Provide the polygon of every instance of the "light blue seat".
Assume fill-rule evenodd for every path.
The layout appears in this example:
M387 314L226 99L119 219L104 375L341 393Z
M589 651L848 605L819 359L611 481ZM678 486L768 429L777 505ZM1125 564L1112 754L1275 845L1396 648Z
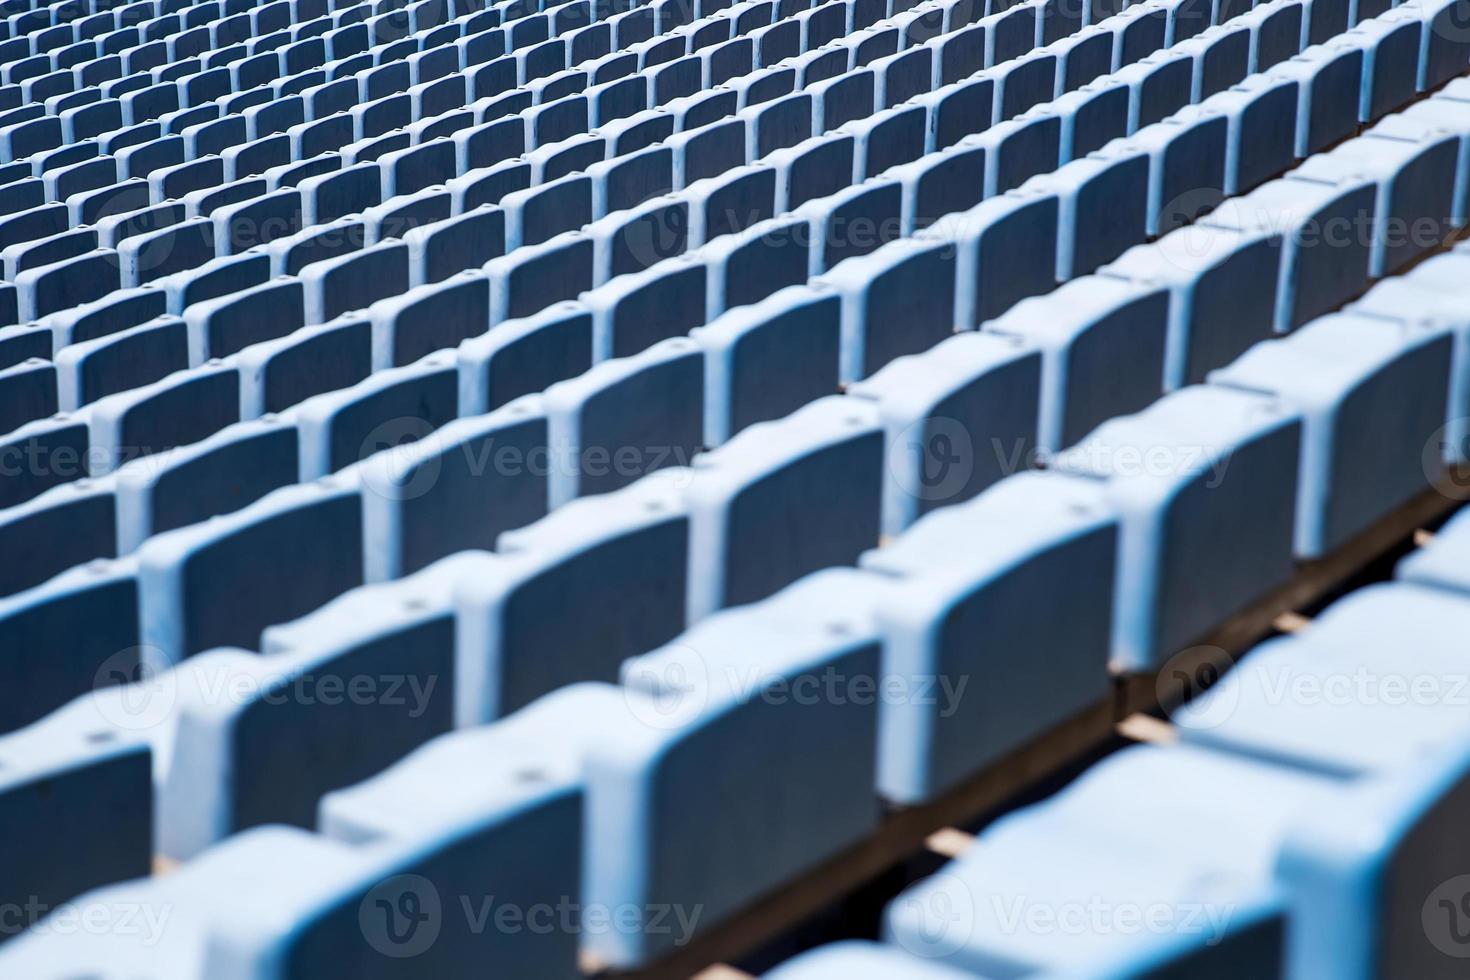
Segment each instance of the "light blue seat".
M841 317L841 299L831 291L802 285L783 288L757 304L733 309L690 333L704 351L704 446L717 447L749 425L779 418L818 398L834 393L837 388Z
M1373 246L1370 273L1375 278L1390 274L1437 245L1451 230L1456 199L1459 140L1454 133L1439 127L1399 118L1384 121L1363 137L1346 142L1329 153L1310 158L1296 172L1299 176L1337 178L1345 174L1359 174L1377 183L1378 190L1372 237Z
M1360 22L1343 37L1348 42L1363 49L1363 69L1359 120L1364 123L1371 122L1398 108L1414 97L1416 91L1421 45L1422 23L1412 9L1391 10Z
M1041 352L1040 400L1035 448L1046 457L1076 442L1105 420L1141 410L1162 395L1169 300L1167 292L1157 287L1101 276L1085 276L1063 285L1051 293L1025 300L983 327L985 331L1019 338ZM1125 364L1118 362L1113 353L1125 347L1131 352Z
M177 732L169 766L158 793L159 844L163 854L187 860L231 834L269 822L314 828L322 795L365 779L451 727L453 698L454 614L449 592L458 575L476 572L480 556L470 551L399 582L354 588L302 618L267 629L261 639L262 655L222 648L193 657L187 667L230 683L240 698L210 698L207 687L182 686L176 706ZM280 778L285 757L294 754L300 762L289 766L290 778Z
M3 664L13 683L0 700L0 732L9 732L35 722L73 699L103 687L129 682L137 678L139 637L135 567L130 562L100 560L78 566L32 588L0 600L0 649L5 650Z
M956 255L956 249L932 231L916 239L895 240L869 254L846 259L814 281L833 288L843 297L842 334L840 377L846 383L868 377L896 357L925 350L952 333L957 325L957 281L970 271L965 264L968 254Z
M400 241L386 241L346 254L313 262L301 270L300 277L303 284L307 323L324 323L346 312L364 309L377 300L407 291L409 284L409 248Z
M115 732L100 724L92 700L105 694L86 696L28 726L0 737L0 757L5 761L5 777L0 782L0 810L14 835L0 856L7 901L13 902L22 925L100 885L149 874L152 862L150 830L152 806L150 747L138 732ZM104 822L96 818L101 812L109 814Z
M1060 115L1042 107L983 130L972 137L960 140L958 145L964 147L978 146L986 149L985 197L995 197L1020 186L1031 177L1054 170L1060 162L1062 125Z
M0 472L0 507L11 507L31 499L48 489L89 475L91 471L90 430L86 419L67 414L62 414L23 425L0 438L0 460L5 466ZM32 460L40 465L29 465Z
M138 549L140 610L144 665L158 670L217 646L255 646L264 627L296 618L363 581L361 489L353 480L340 476L276 490L242 509L207 522L152 536Z
M1228 122L1221 114L1190 106L1162 122L1142 128L1128 140L1112 144L1100 151L1105 157L1140 150L1150 155L1149 192L1146 229L1150 235L1162 235L1193 221L1219 204L1225 198Z
M674 470L657 473L619 491L567 503L526 528L502 534L497 553L480 574L464 577L456 586L455 724L459 728L494 721L565 685L591 680L614 681L621 661L672 640L684 626L690 528L679 485L687 480L687 471ZM551 648L558 650L555 658L544 655Z
M1364 67L1364 51L1350 41L1335 37L1323 43L1313 44L1298 55L1276 66L1273 75L1296 80L1299 94L1295 156L1301 160L1356 133ZM1324 4L1324 0L1314 0L1312 7L1314 11Z
M1145 239L1150 179L1150 157L1146 152L1120 152L1070 161L1051 173L1032 178L1025 186L1056 197L1059 203L1059 226L1056 273L1058 283L1090 273Z
M506 214L506 249L509 253L523 245L541 244L566 232L579 229L593 220L591 178L581 174L571 174L559 179L508 194L499 201Z
M547 513L547 423L539 399L531 395L486 414L449 422L415 443L387 448L366 459L358 469L364 486L364 532L367 581L390 580L415 571L451 553L468 548L492 549L501 532L531 523Z
M460 272L444 281L413 287L398 295L390 295L373 303L366 313L373 323L373 358L375 370L411 364L436 351L454 347L463 340L479 335L489 328L490 285L488 276L477 269Z
M761 301L783 288L804 283L810 271L814 242L808 217L798 213L755 223L737 234L722 236L702 246L694 254L704 262L707 272L706 322L712 320L727 310Z
M90 404L85 410L90 438L90 469L93 475L105 475L127 461L178 446L196 442L240 420L240 376L233 366L208 362L201 367L171 374L152 384L111 395Z
M73 411L108 395L149 384L190 366L187 331L184 321L176 316L161 315L142 324L90 340L74 343L56 352L55 360L58 404L63 411Z
M1218 23L1173 46L1173 50L1192 58L1194 62L1190 102L1196 104L1239 83L1249 75L1251 33L1246 27L1232 24Z
M121 287L123 282L119 253L107 248L100 248L53 264L32 268L20 273L15 280L20 321L37 320L47 315L94 301Z
M1221 114L1228 120L1228 126L1225 191L1229 194L1244 194L1295 165L1298 138L1299 87L1295 80L1257 74L1202 102L1201 110Z
M934 798L1048 729L1101 702L1107 694L1114 572L1120 530L1100 487L1090 481L1054 474L1024 473L1001 481L972 500L926 515L883 548L865 553L860 566L891 583L876 601L876 613L885 638L884 675L900 678L911 696L885 700L881 709L879 791L885 798L908 805Z
M1424 765L1436 752L1464 745L1470 728L1462 710L1467 654L1453 636L1470 618L1470 605L1462 593L1444 590L1420 572L1436 560L1418 561L1432 549L1400 565L1401 583L1385 583L1353 591L1314 618L1310 629L1261 643L1202 695L1172 714L1184 742L1345 779L1409 772Z
M792 213L808 221L809 227L803 239L810 242L808 275L817 276L831 269L845 259L870 253L902 235L903 188L897 181L884 178L869 178L826 196L808 202Z
M1024 298L1049 292L1057 285L1055 276L1058 233L1059 202L1055 196L1027 190L1013 192L987 200L968 211L948 216L915 237L921 240L945 243L955 250L956 284L952 326L969 330L1001 314Z
M1286 333L1331 310L1363 291L1368 282L1372 245L1365 235L1348 230L1373 225L1377 189L1368 178L1346 176L1340 179L1285 179L1270 182L1242 197L1230 199L1200 222L1205 227L1217 226L1248 233L1277 232L1281 237L1281 271L1273 323L1276 333Z
M40 358L29 358L12 367L0 369L0 432L9 432L25 424L54 415L59 409L59 366Z
M1351 314L1334 314L1316 320L1286 338L1260 343L1227 367L1210 373L1210 382L1274 394L1298 408L1302 416L1301 482L1297 498L1296 551L1302 558L1316 558L1344 544L1430 485L1435 472L1425 472L1425 448L1444 424L1447 413L1454 334L1441 325ZM1365 471L1361 463L1372 458L1374 465Z
M282 277L194 304L183 313L188 328L190 366L198 366L210 358L229 356L251 345L284 337L305 326L304 288L299 280Z
M274 240L263 247L272 260L273 275L296 275L311 264L337 258L362 249L367 239L367 229L361 217L355 214L316 224L311 224L298 233Z
M720 609L762 599L804 575L827 567L853 563L861 552L877 543L881 524L884 458L883 432L877 406L868 400L834 396L820 399L779 420L752 425L719 447L696 458L686 495L692 525L688 619L691 624Z
M409 365L377 371L351 387L316 395L291 408L283 417L300 431L300 475L304 481L332 474L380 450L421 438L457 416L458 382L453 351L437 351Z
M814 575L764 602L712 616L662 648L628 662L623 668L627 719L590 745L586 764L590 789L584 898L591 906L702 909L697 929L706 929L852 844L874 830L873 784L877 752L878 705L870 698L842 696L810 698L794 692L829 683L842 693L874 681L880 668L881 640L870 611L881 581L848 569ZM625 968L643 963L674 945L670 932L650 928L652 911L641 912L642 928L587 935L584 947L606 963ZM719 758L721 794L690 794L672 791L704 773Z
M441 185L434 185L412 194L387 199L381 204L361 212L367 228L368 242L374 244L401 239L408 232L420 226L448 219L453 213L453 195Z
M579 230L557 236L536 246L518 248L504 256L490 261L482 268L491 278L491 324L507 319L529 317L558 302L573 299L593 286L594 260L593 240Z
M1112 658L1127 670L1153 669L1178 651L1198 641L1207 630L1290 578L1302 423L1297 410L1265 395L1210 386L1192 386L1168 395L1140 413L1105 422L1079 443L1053 457L1057 470L1106 480L1106 498L1118 514L1121 528ZM1204 553L1222 558L1204 566L1197 559Z
M706 315L707 269L699 254L685 254L672 257L641 272L620 276L583 295L582 301L593 314L593 354L596 361L633 356L664 340L682 336L703 323Z
M1247 970L1254 976L1277 976L1286 954L1286 899L1273 871L1299 823L1330 809L1340 785L1330 779L1190 747L1135 746L1113 754L1048 801L1014 813L989 827L963 856L905 891L887 907L885 938L908 954L983 974L1086 973L1119 958L1140 957L1168 946L1177 972L1153 975L1207 976L1212 969ZM1134 970L1103 970L1107 976L1148 975Z
M1053 102L1050 107L1061 117L1062 125L1059 159L1065 162L1085 157L1112 140L1129 135L1130 90L1125 83L1114 81L1101 81L1072 91Z
M776 168L775 213L793 210L810 200L827 195L848 186L852 181L856 140L846 133L828 133L816 135L792 146L779 149L762 158L761 163Z
M165 291L168 298L167 312L180 316L190 306L264 283L271 277L271 256L263 250L253 249L238 255L220 255L195 269L185 270L154 280L151 285ZM125 289L122 293L133 292Z
M577 497L615 490L656 469L686 465L703 442L704 371L702 354L696 343L684 336L663 340L634 355L603 361L579 377L557 383L547 390L545 403L551 452L549 480L550 503L553 508ZM594 311L594 347L596 343L596 315Z
M326 795L319 819L325 836L369 849L384 843L393 849L445 855L437 872L422 868L442 896L452 895L451 886L477 898L553 910L562 902L582 906L583 855L589 848L589 834L581 818L590 790L580 765L590 743L627 716L623 691L608 685L582 684L565 688L492 725L447 734L431 741L371 779ZM455 915L436 944L472 943L462 971L434 963L444 976L475 976L489 964L501 964L510 974L574 980L580 936L599 928L590 911L578 925L542 919L548 927L471 935L473 923Z
M130 554L150 535L190 525L250 504L272 490L296 483L298 476L298 441L295 427L280 424L275 416L231 425L198 442L127 463L116 471L118 553Z
M979 204L984 198L986 163L986 151L983 146L957 147L950 152L927 155L912 162L891 168L885 175L903 183L903 232L909 235L928 227L945 215L967 210Z
M1041 394L1042 353L1017 336L964 331L923 353L902 357L848 389L849 396L875 400L884 426L887 460L883 492L883 534L897 535L926 512L965 501L1000 479L1029 465L1035 452Z
M1164 382L1166 391L1201 381L1208 371L1225 365L1257 341L1266 339L1274 332L1281 263L1279 232L1183 227L1150 244L1137 246L1101 270L1102 275L1167 287L1171 295Z
M1129 103L1128 130L1130 134L1161 121L1191 102L1194 61L1186 54L1166 48L1114 73L1114 78L1129 87Z
M768 162L734 167L725 173L694 182L682 191L683 198L689 202L689 241L691 245L705 244L724 235L747 229L761 221L773 217L777 212L779 171Z
M1470 260L1457 250L1419 264L1406 276L1388 278L1377 284L1348 309L1368 315L1409 319L1421 324L1450 330L1454 336L1454 349L1447 414L1440 440L1445 463L1464 461L1467 451L1467 424L1470 420L1470 376L1465 369L1470 352L1470 325L1455 295L1470 267ZM1425 465L1431 464L1427 455Z
M257 342L231 356L226 362L238 367L240 418L255 419L269 413L282 412L311 396L348 387L365 379L371 372L372 321L361 315L348 314L327 323L299 328L278 339Z
M69 344L92 339L135 326L170 311L167 307L167 295L164 290L151 285L115 292L93 302L53 313L42 320L41 324L53 332L53 349L58 351Z
M487 332L462 342L456 354L459 383L459 415L467 417L495 409L522 395L541 391L553 384L581 374L592 365L592 314L579 303L568 301L550 306L534 316L499 323Z

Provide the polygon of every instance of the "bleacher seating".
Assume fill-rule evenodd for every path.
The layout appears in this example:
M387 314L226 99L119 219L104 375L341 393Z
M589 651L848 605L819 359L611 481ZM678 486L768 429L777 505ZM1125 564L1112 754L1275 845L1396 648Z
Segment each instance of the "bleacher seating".
M1463 975L1470 893L1470 653L1470 514L1429 529L1470 495L1470 244L1470 38L1465 0L5 0L0 5L0 666L0 977L231 980L689 975L723 957L769 977L1449 978ZM1126 745L1111 727L1141 685L1167 736ZM967 823L966 843L941 864L914 852L947 823ZM1219 642L1228 672L1199 677L1184 667ZM790 905L804 916L760 934L751 917ZM1241 623L1283 600L1275 636ZM1068 767L1036 761L1050 738L1069 745ZM1184 704L1162 695L1177 678L1203 683ZM1077 752L1078 733L1103 711L1108 729ZM824 875L843 887L808 908Z

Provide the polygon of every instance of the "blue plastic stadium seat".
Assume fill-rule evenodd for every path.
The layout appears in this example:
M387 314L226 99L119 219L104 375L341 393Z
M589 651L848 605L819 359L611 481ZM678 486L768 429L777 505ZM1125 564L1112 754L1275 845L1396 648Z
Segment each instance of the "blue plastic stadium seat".
M449 423L418 442L381 451L358 467L363 482L364 530L367 581L384 581L412 572L465 547L492 550L501 532L531 523L547 513L547 422L538 399L526 397L488 414Z
M528 527L501 535L495 564L459 582L455 590L457 622L455 671L456 725L460 727L491 722L564 685L593 680L614 681L621 661L673 639L684 626L691 527L678 485L687 481L687 470L670 470L645 478L620 491L569 502ZM552 644L558 656L544 656Z
M379 299L405 291L409 286L408 247L399 241L386 241L339 257L320 260L302 269L300 275L304 288L307 323L324 323L346 312L364 309Z
M1442 128L1398 117L1378 124L1362 138L1346 142L1329 153L1311 158L1295 172L1303 177L1324 176L1330 179L1346 174L1360 174L1376 182L1378 188L1370 272L1376 278L1394 272L1438 244L1453 223L1459 141L1454 134Z
M1328 778L1189 747L1136 746L1111 755L1048 801L993 824L961 858L909 888L889 905L885 923L887 939L908 954L985 975L1103 969L1108 976L1135 976L1172 968L1181 976L1200 976L1221 968L1275 976L1283 957L1286 901L1275 886L1272 868L1296 825L1314 813L1329 810L1338 785ZM1153 917L1147 929L1127 925L1147 908ZM1144 962L1120 971L1114 961L1136 957Z
M703 323L706 315L706 266L697 254L672 257L642 272L619 277L584 295L583 301L594 316L593 338L594 360L635 356L660 341L685 335L689 330Z
M480 557L472 552L435 565L402 582L353 589L302 618L265 631L262 655L223 649L198 655L187 666L228 681L247 695L223 701L183 690L178 707L178 732L167 775L159 794L160 847L167 855L188 859L225 836L268 822L314 828L321 795L370 776L451 726L453 701L454 613L446 591L459 575L475 572ZM284 756L308 751L310 762L292 767L290 779L280 778ZM331 693L335 684L357 686L358 695L337 698ZM374 687L371 696L362 696L365 683Z
M298 441L295 427L281 425L273 416L257 421L238 423L198 442L126 464L116 471L118 553L130 554L151 535L190 525L250 504L272 490L294 484L298 478Z
M419 286L379 300L368 309L367 314L373 322L374 369L405 366L436 351L454 346L462 340L481 334L489 327L490 280L482 271L462 271L444 282Z
M137 677L139 636L135 569L130 562L98 560L85 563L32 588L0 600L0 636L5 652L4 667L15 684L0 701L0 732L9 732L35 722L73 699L107 686L133 681Z
M1166 285L1171 295L1164 382L1167 391L1201 381L1209 370L1223 366L1256 341L1270 337L1275 323L1280 275L1280 239L1278 231L1236 231L1224 227L1191 228L1179 228L1153 244L1137 246L1101 270L1102 274L1139 283Z
M1274 69L1273 75L1296 80L1299 93L1295 157L1303 159L1355 133L1359 117L1359 106L1364 68L1364 51L1360 48L1340 39L1312 45ZM1314 11L1323 5L1324 0L1315 0L1312 7Z
M535 246L523 247L485 264L484 269L491 279L491 324L512 318L528 317L560 301L573 299L593 286L594 252L592 240L581 232L572 230Z
M1381 584L1358 590L1331 605L1298 635L1270 640L1254 649L1214 687L1173 714L1182 739L1191 743L1346 778L1408 772L1437 750L1462 745L1466 727L1457 706L1455 689L1466 668L1466 653L1451 638L1470 613L1464 594L1440 590L1431 570L1440 557L1429 550L1405 562L1399 570L1403 584ZM1272 696L1285 686L1297 696Z
M1022 299L1048 292L1055 287L1059 205L1056 196L1027 190L1013 192L989 199L972 209L946 217L915 238L925 241L943 242L955 250L956 284L952 324L959 329L971 329L1001 314Z
M28 358L16 366L0 369L0 432L7 433L28 423L51 416L59 410L58 366L40 358Z
M461 893L552 910L561 902L579 903L585 873L582 856L588 848L582 816L590 789L580 767L581 756L601 726L611 727L626 717L625 694L612 686L591 684L567 687L490 726L454 732L431 741L369 780L328 794L321 803L320 822L324 835L371 851L375 842L388 842L390 852L427 855L418 871L430 880L437 896ZM474 934L471 922L456 916L432 946L465 947L455 966L434 952L434 969L442 976L471 976L491 962L513 974L572 980L577 976L578 929L555 928ZM471 785L459 779L467 763L478 773ZM416 816L400 807L407 798L416 800Z
M819 287L791 286L756 304L735 309L690 332L704 350L705 366L704 445L717 447L749 425L782 417L809 402L837 391L841 314L840 299L832 292Z
M161 315L142 324L94 339L71 344L58 350L55 358L59 403L62 410L73 411L108 395L149 384L190 366L188 331L185 322L176 316Z
M988 128L969 139L961 139L958 145L963 147L978 146L986 149L986 168L985 197L993 197L1018 187L1031 177L1054 170L1061 158L1061 117L1042 108L1033 111Z
M1086 276L1066 284L1044 296L1027 299L985 326L984 330L1020 338L1041 351L1040 405L1036 449L1047 456L1071 445L1107 419L1139 411L1162 395L1169 299L1164 289L1101 276ZM1125 344L1131 352L1126 363L1119 363L1113 353Z
M703 434L704 377L703 358L697 345L684 336L661 341L636 354L602 362L582 375L554 385L545 392L551 456L549 481L550 501L553 508L573 498L615 490L658 468L686 464L701 445ZM594 310L594 355L597 344L598 311Z
M624 665L626 719L590 746L586 761L590 787L584 900L591 906L639 908L641 928L588 934L583 943L602 962L632 967L673 946L672 932L649 928L655 908L702 909L697 929L704 929L860 839L875 825L872 789L877 760L878 705L870 697L809 698L791 693L834 682L841 692L876 680L883 646L870 610L882 580L849 570L834 570L809 577L770 600L710 617L668 645ZM721 783L730 795L673 792L721 758ZM777 840L769 835L770 820L784 829Z
M300 474L305 481L331 474L384 448L421 438L457 416L458 384L454 357L451 351L438 351L404 367L387 368L372 374L351 387L316 395L293 407L286 417L300 429Z
M274 491L249 506L207 522L153 536L138 550L141 624L145 663L152 669L167 666L219 645L256 646L262 628L298 617L363 581L361 487L343 475ZM243 592L236 584L248 575L253 585Z
M1113 659L1131 671L1155 667L1177 651L1197 641L1211 627L1290 577L1302 423L1297 410L1265 395L1209 386L1195 386L1176 391L1138 414L1107 421L1083 440L1053 458L1058 470L1107 480L1107 500L1117 510L1122 530L1114 624ZM1230 555L1231 560L1201 566L1197 559L1200 554Z
M253 420L268 413L281 412L314 395L349 387L367 378L371 371L372 324L365 316L349 314L324 324L304 327L277 339L257 342L230 357L227 362L238 368L240 417Z
M1339 313L1318 319L1289 337L1259 344L1228 367L1212 373L1210 382L1276 394L1301 409L1303 439L1296 527L1298 554L1309 559L1333 550L1428 486L1435 473L1424 468L1424 448L1446 420L1454 335L1440 325ZM1376 461L1370 472L1350 476L1365 458Z
M809 221L809 228L803 238L811 243L809 251L809 274L818 275L831 269L845 259L870 253L887 243L901 237L903 190L898 181L882 178L869 178L832 194L807 202L793 213Z
M866 378L896 357L925 350L953 332L957 323L957 281L969 272L965 261L968 256L936 236L931 239L926 235L923 240L896 240L867 255L846 259L817 280L834 288L843 296L843 326L840 375L844 382Z
M88 405L86 412L90 435L90 467L93 475L105 475L131 459L198 441L241 419L239 373L230 365L208 363L198 368L177 372L149 385L113 394Z
M907 804L928 800L1037 735L1105 698L1111 634L1113 571L1118 548L1119 526L1096 483L1071 477L1031 473L1005 479L971 501L922 518L884 548L866 553L860 565L893 583L877 600L876 611L885 639L885 673L909 683L915 696L883 702L878 790L889 800ZM1065 581L1088 584L1064 589Z
M1364 177L1345 176L1341 179L1290 179L1271 182L1244 196L1232 199L1201 221L1204 227L1218 226L1246 233L1276 232L1281 235L1281 270L1273 328L1279 333L1287 333L1319 315L1331 311L1361 292L1368 282L1372 244L1364 235L1353 230L1371 225L1375 213L1376 187Z
M135 732L120 734L100 726L92 696L85 696L35 723L0 738L0 757L6 760L6 777L0 784L0 811L16 835L0 855L8 900L15 903L22 926L99 885L148 874L151 866L151 763L149 745ZM98 822L96 814L106 811L109 819Z
M899 358L869 378L848 388L849 395L876 401L885 431L887 461L883 494L883 534L898 534L926 512L965 501L1000 479L1028 465L1035 450L1041 394L1042 354L1017 336L967 332L941 342L925 353Z
M696 459L686 497L692 521L689 621L693 623L716 610L764 598L805 574L834 565L851 564L862 551L876 544L880 531L883 470L883 435L876 405L865 399L831 397L818 400L780 420L748 427L726 443Z
M1416 91L1422 24L1411 9L1390 11L1361 22L1343 37L1349 43L1362 48L1364 57L1359 120L1365 123L1373 121L1398 108L1411 99Z

